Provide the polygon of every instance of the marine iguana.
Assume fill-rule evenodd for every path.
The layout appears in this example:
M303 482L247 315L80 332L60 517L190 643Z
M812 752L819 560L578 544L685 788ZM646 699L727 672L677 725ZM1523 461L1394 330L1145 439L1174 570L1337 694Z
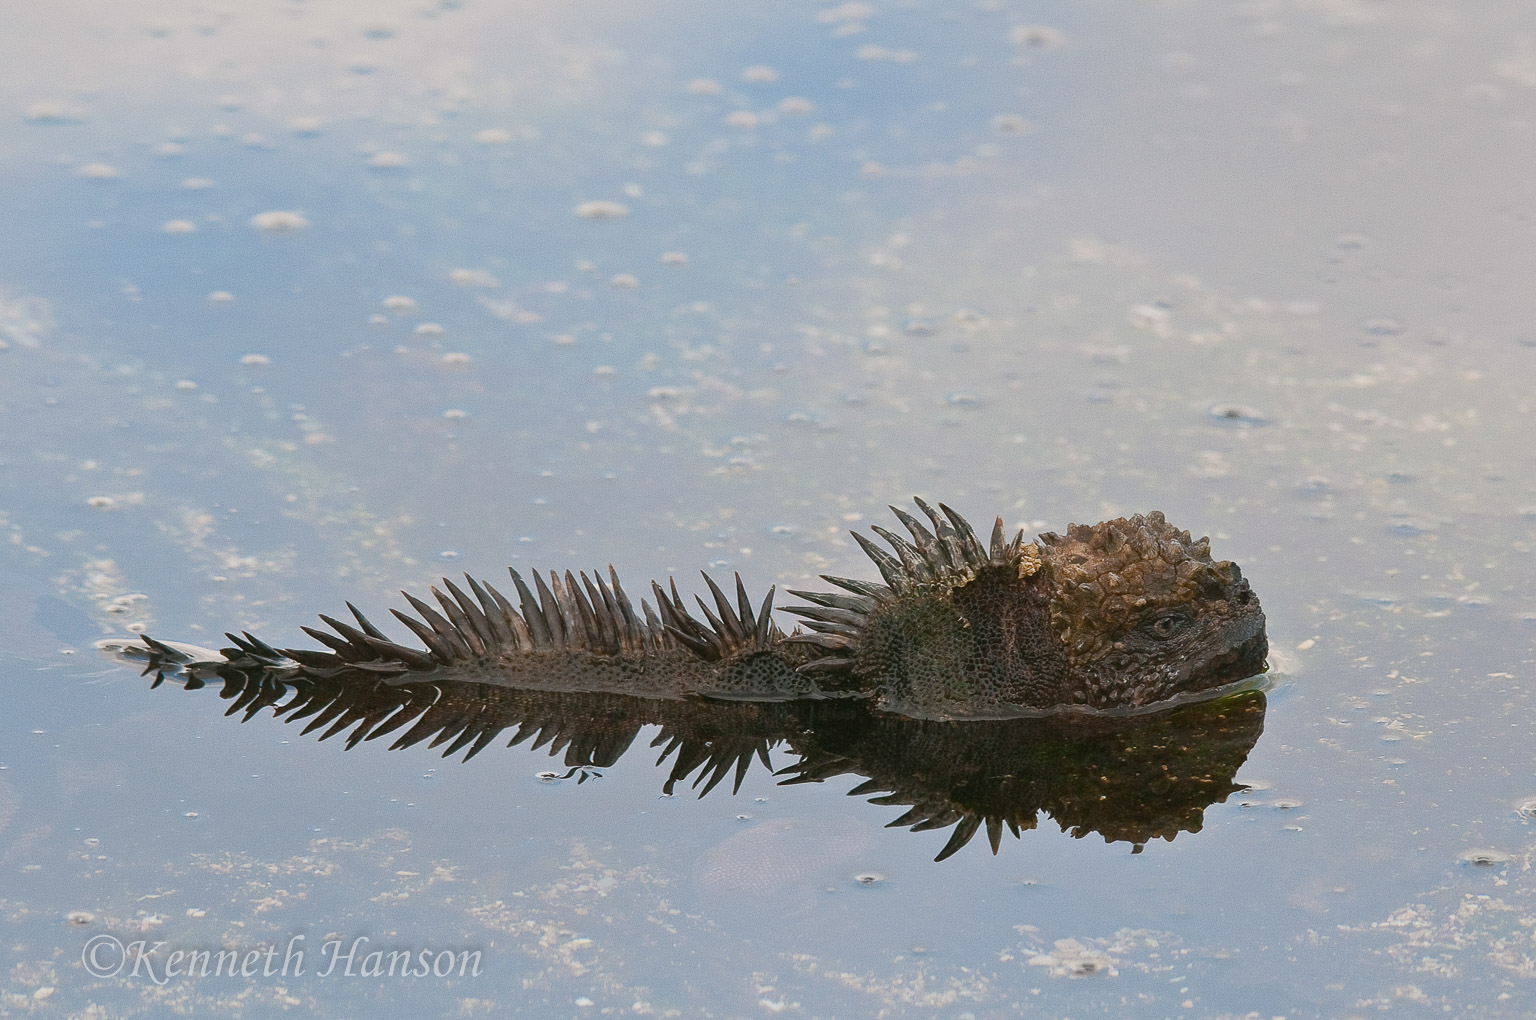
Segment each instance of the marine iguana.
M1194 540L1155 512L1044 534L1026 544L1022 529L1009 541L999 517L985 546L959 513L915 500L928 525L892 506L911 540L876 526L891 552L854 533L885 583L822 575L840 592L791 591L811 605L789 607L808 627L786 635L771 619L773 588L755 608L737 574L735 603L705 574L715 608L699 598L704 622L693 617L675 588L652 583L658 609L643 600L639 614L610 566L609 577L533 572L533 587L511 569L518 606L490 585L466 576L467 591L450 581L431 591L442 612L406 593L417 616L391 611L426 647L414 648L393 641L348 602L357 625L321 615L329 630L302 628L328 651L274 647L246 632L218 655L145 637L135 653L119 644L114 653L146 663L158 683L170 672L194 686L212 678L265 676L275 683L349 676L399 683L451 680L532 690L765 701L836 697L862 698L880 709L920 719L1001 718L1055 711L1135 711L1225 685L1263 671L1267 652L1264 614L1236 564L1211 560L1208 538Z

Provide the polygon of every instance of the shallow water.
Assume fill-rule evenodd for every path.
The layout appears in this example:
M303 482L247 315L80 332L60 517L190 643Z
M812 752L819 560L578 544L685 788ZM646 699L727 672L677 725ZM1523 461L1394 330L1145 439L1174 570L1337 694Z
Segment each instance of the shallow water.
M0 251L0 917L6 1011L125 1014L405 1011L438 1014L898 1015L1529 1015L1536 997L1534 700L1536 329L1529 284L1536 247L1536 22L1527 5L1276 1L1228 5L520 5L59 5L15 15L0 41L5 243ZM856 777L785 788L759 769L734 794L661 796L664 774L638 751L581 783L540 750L491 748L463 765L430 749L324 744L264 717L237 726L212 691L158 690L90 654L92 641L139 630L214 646L227 628L298 644L300 626L350 600L374 617L444 573L616 564L627 579L739 570L754 591L872 573L848 535L915 493L1034 531L1156 508L1241 565L1265 605L1278 683L1235 793L1170 843L1073 839L1047 820L991 855L981 838L940 864L946 834L879 828L902 811L845 796ZM306 974L166 980L87 974L80 951L98 934L189 948L307 946ZM324 941L482 954L479 977L319 977Z

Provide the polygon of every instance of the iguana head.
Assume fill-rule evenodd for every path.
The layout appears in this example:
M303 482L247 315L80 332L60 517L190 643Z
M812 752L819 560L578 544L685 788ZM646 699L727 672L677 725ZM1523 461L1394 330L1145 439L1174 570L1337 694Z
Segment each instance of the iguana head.
M1070 526L1065 537L1051 532L1039 537L1043 581L1049 596L1050 624L1063 643L1074 682L1093 707L1136 707L1235 681L1262 671L1267 653L1264 614L1236 563L1211 560L1208 538L1197 540L1168 524L1160 512L1097 523Z

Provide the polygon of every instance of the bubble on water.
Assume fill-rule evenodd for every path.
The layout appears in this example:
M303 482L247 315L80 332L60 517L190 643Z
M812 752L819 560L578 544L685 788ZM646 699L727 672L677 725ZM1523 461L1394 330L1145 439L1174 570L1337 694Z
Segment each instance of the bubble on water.
M206 299L209 303L216 304L227 304L231 303L235 300L234 295L230 292L221 290L208 293Z
M165 222L160 229L165 233L175 235L189 234L197 231L197 224L192 221L184 219L176 219Z
M1404 324L1399 320L1387 317L1376 317L1365 320L1362 324L1361 328L1367 335L1379 337L1396 336L1404 332Z
M931 336L936 333L936 329L933 323L927 320L919 319L913 319L906 323L904 327L904 332L913 336Z
M94 914L88 911L82 910L75 910L69 912L66 916L66 922L73 925L88 925L94 922L95 918Z
M1414 537L1434 532L1438 529L1436 523L1428 518L1405 516L1399 516L1388 525L1389 532L1400 537Z
M628 215L628 207L618 202L598 200L583 202L575 206L572 211L577 216L584 219L593 220L619 219Z
M394 169L401 168L407 165L408 160L403 154L393 151L381 151L371 156L367 162L370 167L378 169Z
M975 393L966 391L957 391L947 394L945 400L948 405L956 407L975 407L981 403L980 397Z
M459 420L467 418L467 412L461 409L448 409L443 412L443 418L451 420Z
M817 20L824 24L835 24L840 22L868 20L876 13L875 8L870 4L859 2L849 2L823 9L817 13Z
M120 176L119 170L110 164L96 162L80 165L74 172L77 177L92 180L108 180Z
M731 113L724 119L729 126L750 129L757 127L759 120L758 114L749 111L739 110Z
M413 333L417 335L430 336L435 336L443 334L444 330L443 326L434 322L424 322L419 324L414 328Z
M1278 810L1293 810L1301 807L1303 803L1301 800L1293 798L1277 798L1270 802L1271 806Z
M651 147L659 147L666 146L670 140L668 135L662 131L652 130L643 133L641 137L642 144Z
M203 190L213 187L214 183L211 179L199 177L185 178L179 186L185 190Z
M157 145L153 150L156 155L163 158L173 158L182 155L185 151L185 146L180 143L172 141L168 141Z
M664 252L660 257L662 264L666 265L677 266L686 265L689 261L689 256L685 253L677 251Z
M741 73L741 79L746 82L757 83L771 83L778 80L779 74L775 69L767 65L755 65L745 68Z
M402 316L414 313L418 307L418 303L410 297L401 295L393 295L385 298L382 303L383 307L395 314Z
M386 23L376 23L365 26L362 30L364 37L371 40L385 40L393 38L396 34L396 27Z
M1468 850L1460 854L1458 860L1465 865L1481 868L1499 868L1510 862L1512 858L1510 854L1490 848L1477 848Z
M991 119L991 126L994 131L1004 134L1017 134L1026 132L1030 127L1029 123L1021 116L1014 114L998 114Z
M885 875L878 873L868 872L855 875L853 881L862 886L872 886L880 883L885 880Z
M464 268L458 268L451 271L449 275L450 281L456 285L465 287L498 288L502 285L502 281L490 271Z
M257 367L266 366L271 364L271 360L268 356L260 354L248 354L240 357L240 364L248 366Z
M441 359L442 363L446 365L465 365L471 363L473 359L469 354L461 352L451 352L443 355Z
M511 132L497 128L487 128L476 133L474 139L477 143L485 145L500 145L509 144L512 140Z
M312 136L320 134L324 129L325 121L317 116L305 115L290 119L287 126L292 133L302 136Z
M698 95L716 95L722 93L722 87L718 81L706 78L696 78L687 83L687 92Z
M558 783L561 779L561 774L554 771L541 771L536 774L536 779L544 783Z
M617 373L617 369L610 365L597 365L592 370L592 374L599 377L614 377Z
M40 102L29 105L23 116L28 122L41 125L56 125L80 123L85 119L84 113L79 108L56 102Z
M1061 30L1048 26L1037 24L1027 24L1013 27L1009 33L1009 41L1018 47L1046 50L1056 50L1066 45L1067 37Z
M86 501L87 505L95 509L110 509L116 505L116 501L113 497L102 495L89 497Z
M443 559L455 559L460 557L460 552L453 550L441 550L438 556Z
M1522 801L1516 805L1515 810L1516 815L1523 821L1529 821L1536 820L1536 797L1531 797Z
M243 145L248 148L259 149L269 149L274 147L270 141L264 136L259 133L251 132L243 136L241 140Z
M808 115L815 111L815 105L808 99L801 97L786 97L780 101L777 108L779 112L786 115L799 116Z
M1269 424L1269 418L1261 411L1250 406L1234 403L1218 403L1207 410L1208 417L1220 424L1243 428L1263 427Z
M609 282L612 287L620 289L632 289L638 286L639 282L634 275L626 273L621 273L613 276Z
M290 210L273 210L260 213L252 217L248 222L252 227L263 232L275 234L288 234L300 232L309 226L309 220L299 212Z
M869 61L887 61L897 63L912 63L919 59L919 54L915 51L903 49L895 50L873 43L860 46L854 54L857 59Z

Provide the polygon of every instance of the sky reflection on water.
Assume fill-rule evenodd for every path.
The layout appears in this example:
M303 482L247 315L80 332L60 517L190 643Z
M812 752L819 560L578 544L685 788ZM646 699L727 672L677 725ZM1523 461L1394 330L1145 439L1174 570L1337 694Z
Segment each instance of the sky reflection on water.
M0 760L0 902L7 930L6 1008L153 1012L167 1001L231 1012L245 985L185 982L166 1000L140 980L92 981L74 963L90 932L138 930L197 947L331 931L487 948L484 979L390 987L422 1012L719 1012L1058 1014L1324 1014L1432 1008L1522 1016L1536 975L1530 815L1536 467L1529 426L1536 358L1529 280L1536 244L1532 138L1536 26L1526 5L1338 2L1219 5L516 5L57 5L14 13L0 46L7 239L0 256L0 644L7 711ZM540 781L549 759L517 749L448 767L429 752L336 751L265 726L232 726L194 696L159 693L84 654L94 639L140 628L207 644L234 627L281 641L348 598L372 614L445 572L616 564L626 578L740 569L754 590L865 570L845 528L866 526L915 492L1031 531L1158 507L1241 564L1265 604L1280 682L1235 796L1206 810L1203 829L1136 854L1043 827L993 858L978 844L935 866L942 841L869 828L888 820L837 782L786 790L756 773L735 797L656 799L657 773L636 758L587 783ZM243 1009L355 1013L375 986L256 982ZM803 853L768 892L716 875Z

